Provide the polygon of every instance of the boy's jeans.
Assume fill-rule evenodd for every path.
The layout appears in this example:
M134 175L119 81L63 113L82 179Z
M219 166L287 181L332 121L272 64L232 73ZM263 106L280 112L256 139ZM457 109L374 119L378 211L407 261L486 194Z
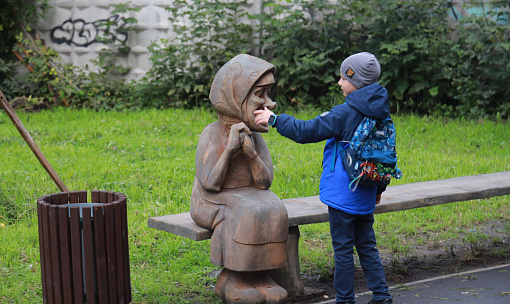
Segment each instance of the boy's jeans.
M334 286L337 292L336 299L337 303L355 301L354 292L354 280L355 270L353 256L353 247L355 246L364 272L368 287L373 293L373 299L377 301L383 300L391 298L388 289L383 268L376 245L376 240L373 228L374 218L373 214L365 215L351 215L333 208L329 207L329 217L332 240L334 252L335 265Z

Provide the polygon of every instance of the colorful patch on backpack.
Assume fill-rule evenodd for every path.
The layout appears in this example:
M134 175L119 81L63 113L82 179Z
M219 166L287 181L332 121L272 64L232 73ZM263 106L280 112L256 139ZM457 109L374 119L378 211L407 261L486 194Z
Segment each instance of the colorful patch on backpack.
M344 167L351 181L349 188L351 191L355 191L358 185L388 185L392 177L398 179L402 177L402 172L397 166L396 141L396 134L395 127L392 120L388 118L379 121L369 117L365 117L357 127L349 144L345 149L340 150L340 153ZM334 171L333 164L332 167L331 171Z
M351 78L353 77L355 73L354 70L353 70L349 67L347 71L346 70L346 75Z

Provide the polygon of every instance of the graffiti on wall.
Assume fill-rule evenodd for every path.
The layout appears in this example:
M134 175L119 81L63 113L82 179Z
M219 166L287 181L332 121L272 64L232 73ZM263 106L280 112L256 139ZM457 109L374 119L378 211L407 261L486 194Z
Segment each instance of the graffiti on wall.
M124 18L118 15L112 15L107 19L103 19L92 22L86 22L82 19L69 19L65 21L60 25L53 28L50 34L51 41L56 44L65 44L86 47L94 43L109 43L118 41L123 44L127 41L128 37L127 31L125 27L127 23Z

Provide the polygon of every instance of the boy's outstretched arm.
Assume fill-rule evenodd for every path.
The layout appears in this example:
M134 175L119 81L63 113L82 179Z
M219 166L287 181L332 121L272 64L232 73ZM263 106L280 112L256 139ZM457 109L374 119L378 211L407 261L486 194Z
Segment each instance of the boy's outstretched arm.
M254 111L255 117L255 122L258 124L264 125L268 125L268 121L270 116L274 114L273 112L266 107L264 107L264 110L258 110Z

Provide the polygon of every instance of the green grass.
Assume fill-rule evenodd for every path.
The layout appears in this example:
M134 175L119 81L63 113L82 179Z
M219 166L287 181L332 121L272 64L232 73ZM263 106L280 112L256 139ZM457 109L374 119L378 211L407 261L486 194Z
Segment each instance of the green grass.
M18 113L30 133L63 181L70 190L105 190L122 192L128 196L128 212L133 303L220 303L213 293L214 280L209 274L218 268L209 262L209 241L196 242L146 227L148 217L188 211L194 172L195 147L202 129L209 123L216 121L216 114L203 110L149 110L135 113L95 112L84 110L57 109L38 113ZM4 112L0 112L0 224L0 295L0 303L36 303L42 301L37 225L35 198L59 191L27 146ZM510 128L508 122L477 122L407 115L394 117L397 128L399 164L405 176L392 184L407 183L510 170ZM459 240L481 250L477 244L487 239L487 234L468 232L495 221L506 222L505 234L510 230L510 198L506 196L487 200L469 201L407 211L376 215L376 230L381 251L400 257L413 256L413 246L431 242L440 247ZM275 167L275 176L271 189L282 198L317 195L321 169L323 143L304 145L293 143L271 130L265 137L270 149ZM327 223L301 227L300 254L303 273L331 276L332 253ZM311 118L319 113L297 113L298 118ZM494 243L502 241L494 237Z

